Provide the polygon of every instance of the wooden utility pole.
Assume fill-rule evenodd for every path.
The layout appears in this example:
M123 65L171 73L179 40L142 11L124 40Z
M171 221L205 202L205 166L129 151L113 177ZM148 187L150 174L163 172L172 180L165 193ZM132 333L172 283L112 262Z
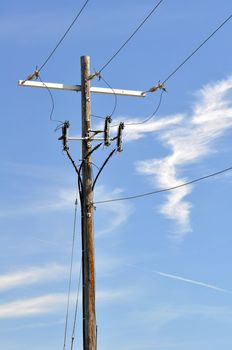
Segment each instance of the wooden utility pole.
M67 133L58 139L63 140L64 145L67 145L68 140L80 140L82 143L82 187L81 204L82 244L82 266L83 300L83 350L96 350L96 326L95 303L95 279L94 256L93 204L92 174L91 149L91 120L90 93L98 93L119 95L124 96L145 97L147 92L130 90L95 87L90 87L90 58L87 56L81 56L81 85L71 85L45 82L41 82L29 80L20 80L19 85L24 87L28 86L33 87L50 89L74 91L81 91L82 103L82 137L69 137ZM117 150L121 153L121 132L123 128L123 123L120 123L118 133ZM35 78L39 76L39 72L35 71L31 76ZM105 138L95 138L93 139L100 141L105 141Z
M95 304L95 279L94 256L94 246L93 213L92 172L91 155L88 155L91 150L91 141L89 137L91 128L91 117L90 94L90 80L88 79L90 74L90 58L87 56L81 56L81 85L82 107L82 160L84 160L82 170L82 181L83 185L82 202L82 261L83 303L83 346L84 350L96 350L96 327Z

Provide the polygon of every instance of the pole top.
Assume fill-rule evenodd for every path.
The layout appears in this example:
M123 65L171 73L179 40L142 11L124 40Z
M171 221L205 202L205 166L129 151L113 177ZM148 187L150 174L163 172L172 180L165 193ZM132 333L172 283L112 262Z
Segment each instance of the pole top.
M85 59L90 60L90 56L88 55L83 55L82 54L81 59Z

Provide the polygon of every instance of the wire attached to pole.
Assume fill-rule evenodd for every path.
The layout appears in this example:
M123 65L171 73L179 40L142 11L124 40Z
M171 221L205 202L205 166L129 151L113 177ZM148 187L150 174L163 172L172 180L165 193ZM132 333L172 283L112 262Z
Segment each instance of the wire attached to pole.
M98 178L106 165L107 164L109 160L115 152L116 150L115 148L109 155L104 162L99 171L98 174L97 174L92 186L92 191L93 191Z
M54 49L53 49L47 58L44 62L40 67L38 70L40 72L45 66L51 58L60 45L63 41L73 26L76 22L77 20L80 16L84 9L87 5L89 1L90 0L86 0L85 2L79 11L76 16L67 29L61 38L58 42Z
M226 23L232 18L232 14L231 14L206 38L198 47L183 60L168 76L164 79L163 84L165 84L180 68L185 65L185 64L195 53L211 39Z
M160 0L152 9L149 13L136 29L134 31L130 36L120 47L113 55L101 68L98 72L100 74L115 58L128 43L134 36L145 23L151 16L159 6L165 0Z
M209 179L209 178L224 174L225 173L229 171L232 171L232 167L228 167L219 171L197 178L182 184L163 189L153 191L149 192L142 193L137 195L127 196L129 197L114 198L106 200L98 201L97 201L92 204L101 204L119 201L130 200L144 197L154 195L161 193L168 192L174 190L199 182L203 180Z

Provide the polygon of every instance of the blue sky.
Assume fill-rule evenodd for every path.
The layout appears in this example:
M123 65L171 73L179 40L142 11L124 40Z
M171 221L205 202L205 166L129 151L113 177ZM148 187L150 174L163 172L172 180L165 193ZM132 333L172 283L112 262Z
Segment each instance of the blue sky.
M1 122L1 179L0 220L1 236L0 255L1 259L0 278L0 349L20 350L30 347L47 350L62 349L63 343L76 182L74 170L66 157L58 140L61 131L53 132L58 123L49 121L51 101L47 90L17 87L17 80L23 79L45 60L77 13L83 2L70 0L63 2L41 0L39 4L26 0L18 2L9 0L0 4L1 75L2 79ZM97 205L95 213L95 240L98 340L98 349L144 350L159 349L169 350L227 349L232 340L231 224L231 173L171 192L135 200ZM113 157L98 182L95 194L95 201L141 193L173 186L230 166L232 115L231 23L228 22L192 59L167 82L168 93L164 94L162 104L156 117L146 124L126 127L124 134L124 152ZM115 88L145 90L165 79L189 53L193 51L231 12L231 1L177 1L163 1L156 12L111 64L103 72L103 78ZM90 1L83 14L41 73L43 81L71 84L80 84L80 55L90 55L92 71L101 67L128 37L155 4L152 0L143 1L110 1ZM119 97L113 121L137 122L147 118L156 108L160 94L150 94L145 98ZM80 95L74 92L52 91L55 103L54 119L71 121L70 135L80 135ZM80 220L78 216L74 271L67 342L69 348L77 281L80 262ZM114 96L92 94L92 113L103 116L110 114L114 106ZM94 155L94 163L100 166L109 153L109 149L101 148ZM79 142L71 142L69 147L77 163L81 156ZM76 337L76 347L81 348L81 317L79 308ZM93 118L93 127L102 127L102 120ZM104 82L93 80L91 85L105 87Z

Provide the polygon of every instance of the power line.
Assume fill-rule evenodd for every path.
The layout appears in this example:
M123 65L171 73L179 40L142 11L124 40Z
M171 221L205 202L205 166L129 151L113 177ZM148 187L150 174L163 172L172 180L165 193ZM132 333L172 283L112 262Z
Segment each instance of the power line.
M84 4L77 14L76 16L63 35L55 47L51 52L47 58L38 70L40 72L48 62L51 58L57 49L63 41L73 26L76 22L77 20L80 16L87 4L88 4L89 0L86 0Z
M115 148L114 150L112 150L108 157L106 159L103 164L99 170L99 171L95 178L92 186L92 189L93 191L98 178L106 165L111 157L112 157L116 150Z
M126 126L140 125L146 123L152 119L158 112L160 108L162 103L164 90L163 89L160 93L159 100L157 105L153 113L146 118L140 122L124 123L125 127ZM115 124L110 127L112 128L118 127L118 124ZM99 116L94 116L99 118L101 117Z
M221 29L232 17L232 14L228 17L214 30L201 44L188 56L175 68L173 72L168 75L167 78L164 79L163 84L167 82L184 64L202 47L203 46Z
M129 123L125 123L125 126L127 126L140 125L146 123L151 120L155 115L156 117L156 115L159 110L162 103L162 100L164 91L163 89L160 93L160 95L158 103L153 113L148 117L142 121L141 122Z
M171 74L164 80L162 84L165 84L181 67L203 46L223 27L232 17L232 15L230 15L227 19L223 21L223 23L214 30L198 47L177 66ZM151 116L141 122L125 124L126 125L137 125L145 123L152 119L157 113L161 105L162 101L163 93L165 90L162 89L160 96L160 98L157 106L155 110L151 115Z
M109 115L111 118L114 114L116 110L118 102L116 93L115 92L111 85L102 77L102 76L101 74L101 78L108 87L109 88L112 90L114 97L114 106L112 111L110 115Z
M231 15L225 19L208 37L189 55L175 68L173 72L168 75L167 78L166 77L161 85L161 86L165 84L180 68L182 68L187 61L203 46L223 27L232 17L232 15ZM160 97L160 98L157 106L154 112L149 117L144 120L140 122L134 123L130 123L126 124L125 122L125 126L130 125L138 125L143 124L151 120L157 113L162 103L162 101L163 93L165 88L161 90Z
M97 201L93 203L94 205L99 204L126 200L130 200L143 197L157 194L170 191L198 182L215 176L220 175L227 172L232 170L232 167L228 167L217 172L212 173L208 175L197 178L185 183L183 183L179 185L174 186L164 189L148 192L136 195L125 197L118 198L105 200L101 201Z
M99 80L103 80L103 81L108 88L112 90L114 97L114 106L111 113L106 116L111 117L114 115L114 114L117 108L118 103L118 99L114 89L105 79L102 75L99 75ZM93 114L91 114L92 117L101 119L105 119L105 116L101 116Z
M128 43L134 36L145 23L155 11L164 0L160 0L149 13L146 17L135 30L130 36L121 46L113 55L101 68L98 73L101 73L114 59Z
M50 89L42 80L40 75L39 73L38 77L37 77L44 86L48 92L49 95L51 100L51 105L52 105L49 118L51 122L52 121L54 122L58 122L62 124L63 124L63 122L59 120L53 119L53 116L55 108L55 103L53 95Z

